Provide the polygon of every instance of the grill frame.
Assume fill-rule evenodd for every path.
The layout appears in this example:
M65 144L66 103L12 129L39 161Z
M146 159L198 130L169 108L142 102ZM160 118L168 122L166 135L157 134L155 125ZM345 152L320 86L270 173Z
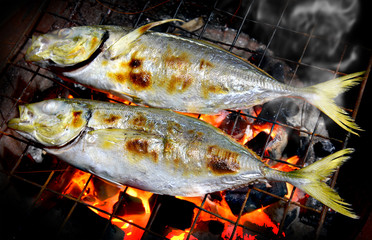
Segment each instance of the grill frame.
M61 84L59 80L49 76L48 73L37 67L29 66L19 65L19 59L23 54L24 49L28 41L33 33L40 33L37 29L43 22L43 18L47 17L56 18L56 21L64 21L67 27L74 25L83 25L80 16L79 8L87 2L81 1L68 1L70 12L68 17L61 14L53 12L48 9L50 3L47 1L43 1L40 6L39 16L35 17L27 28L24 41L20 40L16 45L12 54L8 62L3 69L1 76L5 76L11 67L26 71L30 74L29 80L23 90L14 101L14 103L5 114L2 112L1 130L6 129L6 123L14 114L18 105L23 102L23 99L28 89L39 76ZM267 46L259 62L258 66L260 66L270 47L278 30L287 30L303 36L307 39L300 58L296 61L277 57L279 59L290 63L295 64L294 75L298 72L300 67L313 67L323 71L333 72L335 76L340 73L339 71L344 57L349 48L350 43L344 43L344 47L336 69L336 70L311 65L302 62L304 56L311 40L315 38L323 38L314 34L314 28L310 33L296 32L292 30L283 28L280 24L283 17L292 1L288 0L283 0L285 4L281 12L278 20L275 24L261 23L248 18L253 5L256 1L252 0L244 12L237 15L233 13L219 8L218 5L221 1L216 1L213 7L210 7L210 13L206 17L206 22L202 30L200 35L195 37L202 40L204 32L214 15L218 14L222 15L228 19L234 20L238 19L242 24L238 24L237 33L232 43L227 45L230 51L233 49L246 23L251 21L255 24L263 24L273 29L268 41L265 45ZM35 182L25 177L17 170L21 163L26 157L26 151L32 144L26 141L26 146L15 162L10 164L9 171L1 171L7 175L8 180L16 179L40 189L30 208L29 212L35 207L45 191L47 191L72 201L72 206L60 226L59 233L61 232L70 218L78 204L92 207L99 211L105 212L97 207L92 206L81 200L82 195L84 191L76 198L69 195L65 195L47 187L54 176L60 169L51 170L44 183ZM158 6L151 1L146 1L139 13L133 15L132 23L134 28L140 25L144 19L158 20L149 15L149 10L158 10L168 3L172 3L172 8L174 12L171 17L176 18L179 14L181 8L192 1L166 1L162 2ZM279 197L274 194L274 197L286 202L287 206L284 211L279 231L278 238L283 230L282 228L290 204L295 204L320 214L320 218L315 234L315 238L321 237L324 223L328 210L326 206L320 211L295 202L291 202L294 190L289 199ZM219 219L230 222L235 225L231 238L232 240L237 227L248 229L250 232L254 230L240 224L239 220L242 214L242 209L235 223L203 208L208 195L206 195L201 205L197 207L199 211L193 222L190 232L187 236L189 240L201 211L205 211ZM354 119L356 118L366 85L370 70L372 66L372 54L370 54L370 59L368 63L367 70L364 81L360 85L357 95L357 99L353 109L349 109ZM150 230L151 226L151 218L146 227L140 226L125 219L115 216L117 218L162 239L166 238ZM102 8L108 10L101 13L101 20L96 24L104 24L110 21L115 10ZM350 133L340 139L331 139L335 141L338 141L343 148L347 146L350 138ZM260 119L272 123L271 132L276 124L286 128L292 128L294 127L277 122L278 115L276 115L273 121ZM112 213L104 212L111 216L104 229L102 234L104 234L111 223L112 218L115 214L115 209ZM318 136L315 128L313 132L304 132L309 135L310 141L308 147L310 147L314 136ZM268 192L252 187L247 192L245 202L249 197L250 191L254 190L263 192L270 195ZM0 134L2 138L10 137L14 138L16 137L7 131ZM332 178L331 187L335 186L339 171ZM156 211L160 203L157 203L154 208L153 214L156 215ZM100 3L93 1L87 1L91 4L95 3L94 8ZM306 163L307 154L306 154L301 165ZM272 238L276 236L268 235L267 238ZM113 5L113 9L120 5ZM17 138L16 141L24 141ZM366 50L371 52L371 48ZM318 121L321 116L319 113ZM265 150L268 142L266 141ZM89 180L85 187L89 184ZM329 138L324 136L319 137Z

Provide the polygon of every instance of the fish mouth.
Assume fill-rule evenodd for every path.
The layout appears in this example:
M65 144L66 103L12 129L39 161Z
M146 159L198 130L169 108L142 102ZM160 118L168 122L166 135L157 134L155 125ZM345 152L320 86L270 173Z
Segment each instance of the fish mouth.
M45 49L50 41L47 37L42 35L37 37L33 37L31 46L27 49L25 57L26 61L37 65L43 68L46 68L61 72L68 72L76 70L85 66L91 63L102 51L104 45L109 38L110 34L108 30L105 30L102 35L99 46L84 60L80 62L72 64L66 64L68 63L63 64L58 62L51 59L50 55L54 55L51 50Z
M29 133L35 130L31 120L32 114L30 111L27 111L27 107L25 106L19 106L19 110L20 116L19 118L14 118L10 120L7 124L8 127L15 130Z
M20 118L13 118L15 119L11 119L7 124L8 127L15 130L21 130L20 127L22 123Z

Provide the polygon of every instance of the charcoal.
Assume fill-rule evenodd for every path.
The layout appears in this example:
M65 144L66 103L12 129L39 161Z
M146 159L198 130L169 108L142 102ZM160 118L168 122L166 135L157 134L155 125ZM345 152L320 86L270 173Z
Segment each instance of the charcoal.
M320 214L316 213L313 211L308 210L302 207L299 215L300 221L302 223L316 228L318 226L320 219ZM311 197L308 197L305 205L314 209L318 209L320 211L322 210L324 205L315 199ZM328 212L324 221L323 226L326 228L330 227L337 213L331 209L328 208Z
M91 180L94 186L95 192L96 195L99 200L103 201L114 196L115 195L119 192L119 187L110 183L107 182L99 178L95 177L93 177L92 180Z
M274 121L280 122L286 124L290 124L289 119L290 121L290 118L294 117L299 113L300 109L300 108L297 103L292 100L293 99L285 98L278 98L264 104L263 103L262 110L258 117L265 120ZM280 113L276 120L276 115L278 114L278 110Z
M208 221L199 221L196 226L196 227L193 232L192 235L198 239L208 239L219 240L224 239L220 236L223 232L225 227L224 223L221 222L216 220L212 220Z
M122 198L122 200L121 200L117 210L116 215L121 216L123 216L129 214L141 214L145 213L145 209L142 202L140 198L134 197L124 192L123 191L120 195L119 199ZM119 203L120 202L118 202L114 204L113 208L115 209Z
M208 223L209 230L212 234L221 235L224 229L224 224L219 221L212 220L208 222Z
M302 158L303 154L300 150L300 136L299 131L295 130L291 130L288 134L288 142L284 150L283 151L283 156L292 156L296 155Z
M253 138L253 139L246 143L246 146L260 156L261 155L262 155L266 142L267 138L269 137L267 133L263 131L262 131ZM269 141L273 140L271 136Z
M219 127L222 130L233 137L234 139L239 140L243 138L246 129L248 124L246 120L238 113L236 112L232 112L224 119Z
M179 229L184 230L191 227L192 221L194 217L194 208L197 206L193 203L170 196L164 195L158 195L160 196L153 195L149 201L151 205L157 197L157 202L160 206L157 211L154 212L155 214L153 221L151 225L151 230L160 234L164 234L167 227Z
M249 197L242 213L247 213L261 208L269 205L278 201L279 199L271 196L264 193L259 192L252 189L249 195ZM241 207L245 199L246 194L249 188L243 188L236 190L230 190L226 191L226 195L225 198L231 210L234 215L238 215L240 213ZM287 193L287 188L285 182L268 182L272 187L267 187L265 183L255 184L255 187L268 192L277 196L284 197Z

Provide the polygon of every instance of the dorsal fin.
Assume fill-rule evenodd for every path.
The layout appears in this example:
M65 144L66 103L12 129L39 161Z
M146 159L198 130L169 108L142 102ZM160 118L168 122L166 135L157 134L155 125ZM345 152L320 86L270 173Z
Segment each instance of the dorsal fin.
M130 32L122 37L116 42L108 48L110 59L115 58L121 54L125 53L126 50L131 48L128 48L128 45L133 42L148 30L152 28L169 22L176 21L184 22L183 20L177 19L168 19L166 20L158 21L147 24L140 27Z

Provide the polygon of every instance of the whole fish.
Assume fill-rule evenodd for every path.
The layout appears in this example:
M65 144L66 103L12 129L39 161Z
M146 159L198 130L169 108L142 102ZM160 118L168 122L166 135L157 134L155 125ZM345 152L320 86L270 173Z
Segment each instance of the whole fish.
M279 82L262 70L245 60L223 49L209 43L181 37L170 34L148 31L151 28L178 19L169 19L145 25L134 30L116 26L86 26L61 29L32 38L32 43L26 53L25 59L43 67L56 67L67 77L83 85L127 99L137 104L170 109L183 112L202 113L206 114L217 113L224 109L238 110L258 105L279 97L291 97L302 98L321 110L339 125L348 131L353 132L360 129L346 112L335 104L333 98L360 81L362 72L352 74L312 86L303 88L292 87Z
M335 191L322 181L348 158L343 155L351 153L353 149L344 149L333 154L304 168L290 172L284 172L273 169L264 164L255 153L236 142L217 128L198 119L186 116L167 110L87 100L71 99L55 99L19 106L20 117L8 121L8 127L17 130L21 135L42 145L45 151L78 168L96 175L113 183L127 185L160 194L183 196L198 196L217 191L245 186L252 182L285 181L303 190L324 204L345 215L353 218L357 217Z

